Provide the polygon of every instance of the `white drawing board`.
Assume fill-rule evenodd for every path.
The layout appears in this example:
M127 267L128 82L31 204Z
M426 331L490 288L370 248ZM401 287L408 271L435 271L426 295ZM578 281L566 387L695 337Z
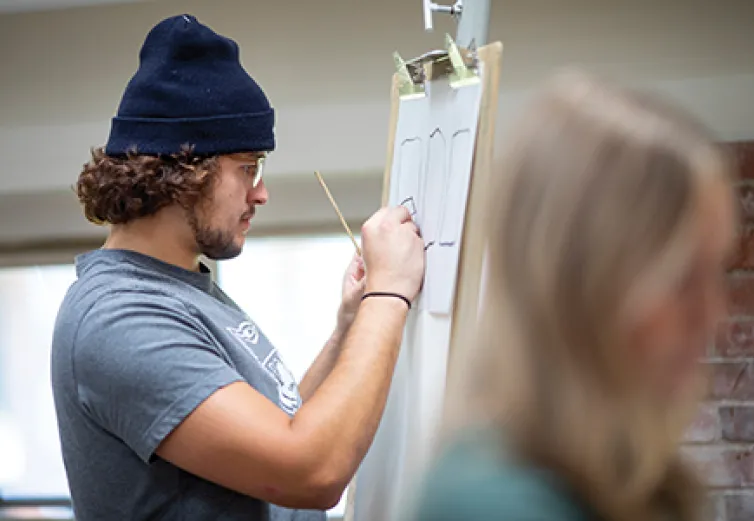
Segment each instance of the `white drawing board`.
M482 88L482 82L454 89L446 77L427 83L425 97L401 99L399 103L399 117L395 134L395 150L393 160L388 205L406 205L420 229L425 242L426 256L426 275L422 292L417 303L417 309L435 314L451 315L462 232L470 182ZM483 66L480 75L484 78Z
M453 365L449 365L454 350L461 348L465 325L474 323L479 299L479 282L484 248L482 234L473 231L480 227L486 201L484 187L490 168L497 102L502 44L496 43L479 48L481 82L452 90L446 77L426 83L426 97L415 99L402 99L398 96L397 79L393 79L393 101L383 202L392 205L403 204L411 211L425 241L427 260L424 288L408 318L385 410L374 440L349 489L345 521L395 521L401 519L432 456L444 405L445 383Z

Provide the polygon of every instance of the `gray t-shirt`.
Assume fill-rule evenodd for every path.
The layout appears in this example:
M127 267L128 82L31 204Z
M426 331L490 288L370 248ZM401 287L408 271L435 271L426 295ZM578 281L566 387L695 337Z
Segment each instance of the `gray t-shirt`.
M217 390L235 381L245 381L291 416L302 403L297 384L277 352L251 319L215 285L206 266L197 274L137 253L119 250L95 250L76 258L78 280L70 287L59 312L53 336L51 375L63 455L77 521L142 520L221 521L323 521L325 512L287 510L235 492L186 472L154 455L158 445L195 408Z

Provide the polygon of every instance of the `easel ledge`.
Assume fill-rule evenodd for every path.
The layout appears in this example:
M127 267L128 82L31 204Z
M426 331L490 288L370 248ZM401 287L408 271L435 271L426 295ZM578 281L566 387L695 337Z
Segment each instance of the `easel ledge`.
M488 201L486 188L491 178L494 149L494 132L497 115L503 48L502 42L494 42L476 49L478 59L484 70L481 102L467 204L459 258L457 283L453 308L451 338L448 361L448 377L451 376L454 355L461 347L456 347L465 338L471 338L476 325L481 287L481 277L486 239L484 223ZM387 145L387 154L383 179L382 206L387 205L389 199L391 176L400 103L400 79L397 73L392 77L391 104ZM348 488L344 521L353 521L355 490L358 482L355 476Z

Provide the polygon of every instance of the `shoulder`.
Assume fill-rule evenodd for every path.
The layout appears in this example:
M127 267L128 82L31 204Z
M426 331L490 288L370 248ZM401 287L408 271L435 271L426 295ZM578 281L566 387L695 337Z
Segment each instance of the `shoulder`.
M509 521L581 521L587 519L586 513L582 511L553 475L547 471L515 462L501 454L490 439L473 437L455 443L446 449L428 473L417 503L412 521L432 521L505 519Z
M166 288L130 277L120 277L103 274L93 274L83 279L73 298L63 304L58 322L60 335L69 345L74 364L83 372L84 367L94 364L95 370L101 370L105 366L120 366L137 364L140 358L133 355L177 343L186 346L196 344L209 345L206 333L192 305ZM169 353L168 349L159 349L163 353Z
M187 308L182 302L169 292L150 282L141 280L129 273L117 273L108 267L104 267L81 273L68 290L58 310L54 331L54 344L61 346L79 343L81 338L93 333L105 334L116 329L122 329L125 324L122 319L133 319L139 316L138 323L148 323L151 317L162 312L173 316L186 315Z
M186 313L191 307L191 303L184 293L179 291L176 282L155 269L134 262L121 251L94 251L81 261L79 275L61 309L83 325L91 324L97 327L101 321L110 319L112 314L122 318L122 314L135 313L143 313L142 319L147 319L148 312L158 313L163 310L173 313Z
M62 312L69 317L79 330L96 329L107 327L122 327L131 322L146 325L152 322L162 322L166 320L186 320L191 318L190 306L182 299L167 290L148 283L112 278L108 279L82 281L81 285L70 300L64 302Z

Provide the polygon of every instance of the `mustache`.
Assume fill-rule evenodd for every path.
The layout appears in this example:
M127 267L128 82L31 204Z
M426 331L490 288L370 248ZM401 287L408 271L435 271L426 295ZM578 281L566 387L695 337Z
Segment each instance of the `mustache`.
M240 220L249 219L253 218L256 212L256 208L255 207L251 207L250 209L241 216Z

